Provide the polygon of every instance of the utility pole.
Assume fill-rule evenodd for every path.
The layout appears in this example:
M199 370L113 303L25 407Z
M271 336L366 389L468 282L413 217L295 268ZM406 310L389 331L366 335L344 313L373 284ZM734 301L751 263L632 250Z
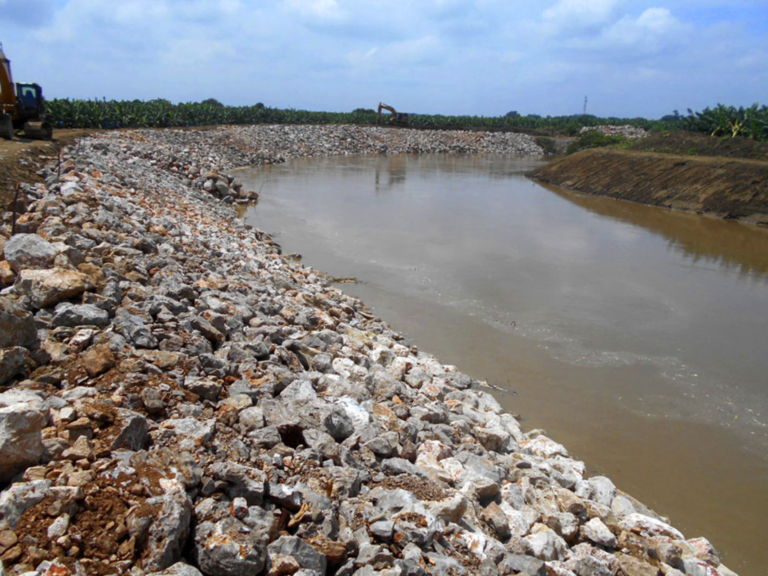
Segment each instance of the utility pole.
M587 105L588 99L586 95L584 101L583 114L586 115L587 107Z

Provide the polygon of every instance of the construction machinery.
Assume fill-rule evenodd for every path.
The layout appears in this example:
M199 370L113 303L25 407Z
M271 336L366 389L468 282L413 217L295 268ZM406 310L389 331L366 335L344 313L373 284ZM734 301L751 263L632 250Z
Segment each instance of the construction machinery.
M52 127L45 119L45 110L42 89L37 83L18 83L14 84L11 73L10 60L6 58L0 43L0 137L7 139L13 138L15 130L21 129L26 137L38 139L50 139L52 135Z
M409 118L407 113L399 113L391 106L379 102L378 111L378 122L380 125L382 118L382 110L388 110L391 114L386 122L389 124L399 126L408 126Z

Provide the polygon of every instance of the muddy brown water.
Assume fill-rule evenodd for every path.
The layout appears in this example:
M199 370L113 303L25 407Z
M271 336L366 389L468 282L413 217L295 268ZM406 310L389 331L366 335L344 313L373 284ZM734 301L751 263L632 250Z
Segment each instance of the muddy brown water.
M247 187L263 191L258 205L249 207L244 217L253 225L274 233L285 252L301 253L305 264L337 276L358 278L361 283L340 288L361 298L392 326L410 337L420 348L474 376L517 392L497 395L506 409L521 414L525 429L542 428L586 463L590 474L605 473L621 488L667 517L689 537L706 535L723 554L727 565L744 576L764 574L768 553L764 543L768 498L768 231L739 224L543 187L523 177L540 161L489 156L401 156L301 160L239 172Z

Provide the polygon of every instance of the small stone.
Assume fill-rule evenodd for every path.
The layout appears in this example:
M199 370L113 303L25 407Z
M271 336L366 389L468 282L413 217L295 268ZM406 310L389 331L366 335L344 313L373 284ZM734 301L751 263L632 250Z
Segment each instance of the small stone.
M69 526L70 518L68 514L63 514L57 518L49 527L47 531L47 535L50 540L56 540L66 534Z
M511 536L511 532L508 520L504 512L499 505L493 502L484 509L482 514L483 518L486 522L496 533L502 541L506 540Z
M95 453L92 445L89 439L85 436L80 436L75 442L73 446L65 451L62 455L63 458L73 461L84 459L90 462L95 461Z
M379 541L390 542L392 539L394 532L395 525L393 521L389 520L383 520L371 524L369 530L370 528L371 535Z
M12 285L15 281L16 275L9 263L6 261L0 261L0 286L5 287Z
M95 377L111 369L116 364L116 358L108 345L104 344L100 344L92 347L81 355L81 361L83 366L90 377Z
M302 569L309 570L319 575L326 574L327 561L325 556L317 551L302 539L294 536L281 536L279 539L269 545L268 549L270 556L278 556L294 558Z
M608 548L615 548L617 542L615 536L599 518L593 518L583 526L581 529L583 537L598 545Z

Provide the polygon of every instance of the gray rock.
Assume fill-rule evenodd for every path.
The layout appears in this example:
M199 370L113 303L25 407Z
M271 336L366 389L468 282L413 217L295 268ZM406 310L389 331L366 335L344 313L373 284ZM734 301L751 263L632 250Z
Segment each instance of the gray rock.
M432 574L443 576L466 576L468 573L466 569L459 561L454 558L434 553L428 553L424 555L429 559L429 564L431 564L430 570Z
M15 346L32 347L38 343L37 331L35 326L34 317L32 314L15 303L5 298L0 297L0 348Z
M596 544L609 548L615 548L617 543L616 537L599 518L592 518L591 520L582 526L581 530L583 537Z
M259 469L252 468L229 462L224 463L218 462L212 466L211 470L215 478L228 483L227 492L230 498L241 497L245 498L249 506L260 505L267 490L266 486L267 478L265 473Z
M15 483L5 490L0 495L0 530L14 530L16 527L23 513L28 509L42 501L47 494L51 486L51 482L47 480L41 480L23 483Z
M46 426L48 419L48 409L43 410L31 403L25 402L20 402L12 405L0 408L0 482L6 482L28 467L38 463L43 454L44 448L42 441L41 431Z
M382 466L383 471L387 474L392 475L409 474L424 477L425 475L423 471L417 466L402 458L391 458L383 461Z
M266 426L264 428L250 432L249 437L254 444L269 449L281 443L282 442L282 438L276 426Z
M430 512L437 518L447 523L459 523L463 517L469 505L467 498L462 493L456 493L451 497L440 501L430 502L429 507Z
M189 533L192 505L186 494L183 490L176 490L157 497L151 498L146 501L145 506L139 508L134 514L141 515L148 509L156 513L147 527L137 533L131 530L133 517L129 516L127 523L130 533L140 541L147 540L144 553L143 568L148 571L154 571L163 570L179 561L187 537ZM137 523L143 527L147 517L142 517Z
M17 346L13 347L0 349L0 385L4 384L20 374L25 374L27 370L27 365L30 359L30 352L25 348Z
M87 304L82 305L62 304L57 307L57 309L52 321L53 326L63 326L74 327L84 325L91 325L103 328L109 324L109 314L104 310L96 306Z
M142 450L147 444L149 439L147 418L138 413L128 410L122 409L118 409L116 422L115 426L118 431L110 446L111 450L124 449L134 451Z
M240 430L245 433L264 428L264 418L263 411L258 407L254 406L245 409L240 412L238 418L238 422Z
M382 520L371 524L369 528L370 528L371 535L379 541L390 542L392 539L394 532L395 525L393 521L389 520Z
M61 393L61 396L66 402L71 403L84 398L92 398L96 396L98 392L96 388L88 386L77 386L77 387L66 390Z
M178 562L160 572L152 572L146 576L204 576L201 572L191 565L182 562Z
M213 439L215 432L214 424L212 420L202 420L193 417L165 420L161 425L161 430L166 430L176 435L180 442L187 441L193 449L202 446L206 446Z
M36 234L16 234L7 241L4 248L4 252L5 258L16 272L18 272L23 269L46 269L52 267L58 252L54 246Z
M269 498L283 507L294 512L300 509L303 501L302 493L294 487L291 487L281 483L269 483L268 486Z
M342 442L354 433L354 424L350 418L343 409L334 406L323 420L323 424L328 434L334 438L337 442Z
M590 499L602 505L610 507L616 495L616 488L612 481L606 477L598 476L589 479L587 481L591 489L591 497Z
M124 314L117 317L114 322L115 328L126 338L138 348L155 349L158 345L158 341L140 316L128 314Z
M531 555L544 561L560 560L564 558L568 551L568 547L564 540L549 528L543 527L541 530L524 538L525 545L527 550Z
M262 532L249 530L243 523L235 518L226 518L215 522L205 521L198 525L195 532L195 549L198 563L203 573L209 576L249 576L253 574L258 574L264 569L267 558L267 547L268 539Z
M533 576L547 576L547 570L544 562L537 558L529 556L509 553L506 553L499 565L499 571L503 574L511 574L524 573Z
M390 551L382 546L363 543L360 547L358 555L355 561L355 566L370 566L376 570L380 570L392 567L394 563L394 557Z
M293 536L282 536L268 546L268 551L271 559L279 556L288 557L295 559L301 568L318 575L324 575L326 571L327 563L326 557L300 538Z
M238 380L231 385L228 391L230 396L245 394L250 398L254 404L258 403L261 398L274 396L274 388L266 384L259 387L254 387L246 380Z
M202 398L213 401L218 400L222 390L221 384L213 379L193 377L187 377L184 382L184 387Z

